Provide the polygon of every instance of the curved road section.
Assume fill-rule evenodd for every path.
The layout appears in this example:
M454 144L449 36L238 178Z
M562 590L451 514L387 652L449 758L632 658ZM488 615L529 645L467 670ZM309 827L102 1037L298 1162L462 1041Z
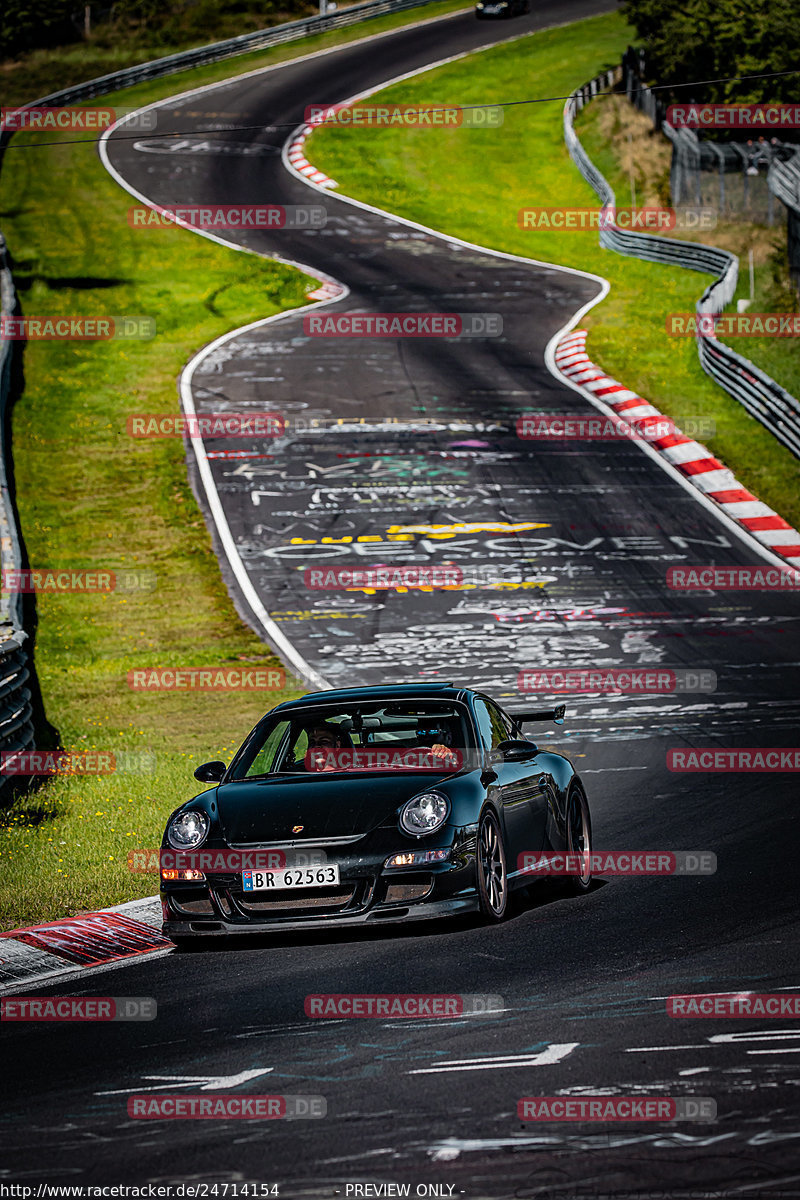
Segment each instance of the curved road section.
M716 854L717 873L676 878L604 878L587 897L541 896L500 927L448 926L435 932L291 937L258 946L145 961L77 985L96 994L155 996L158 1026L17 1026L17 1053L5 1069L12 1124L4 1145L7 1171L24 1161L31 1182L278 1183L283 1197L449 1196L530 1198L703 1193L797 1195L795 1020L669 1018L665 996L689 993L794 993L796 776L780 771L687 774L667 767L670 750L796 745L797 604L791 594L682 592L667 587L667 569L695 563L754 568L766 561L635 444L623 441L558 444L516 438L515 420L531 408L587 416L595 410L545 370L544 347L602 288L602 281L548 266L500 257L316 192L281 167L280 149L310 103L332 103L493 39L594 13L601 4L544 4L514 24L489 25L467 13L177 98L160 107L159 133L175 129L178 140L109 138L108 161L126 187L157 204L321 203L329 215L324 229L223 236L252 250L298 262L329 283L322 306L249 327L202 351L186 376L184 403L201 412L278 411L289 421L280 440L206 440L192 469L239 609L315 685L449 678L519 699L519 671L582 665L689 671L677 693L567 697L574 719L541 736L572 755L590 790L596 847L692 850ZM129 1094L198 1088L324 1096L328 1118L301 1122L129 1121L123 1107ZM500 1014L446 1019L311 1020L303 1007L308 993L486 993L504 998ZM309 337L302 317L338 312L499 313L503 336L382 340ZM714 1100L718 1117L655 1123L520 1122L519 1098L602 1094ZM466 585L450 591L330 591L307 586L307 570L369 565L457 567ZM538 704L549 695L542 680L531 685Z

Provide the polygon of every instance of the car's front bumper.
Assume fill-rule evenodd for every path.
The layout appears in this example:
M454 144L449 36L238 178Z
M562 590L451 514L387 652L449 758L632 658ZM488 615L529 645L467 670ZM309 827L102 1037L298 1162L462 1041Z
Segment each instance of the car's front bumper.
M240 874L210 875L205 881L194 883L162 882L161 896L164 907L163 931L167 937L184 938L321 928L330 926L355 927L448 917L478 909L473 830L470 836L455 839L451 845L449 861L404 868L384 868L387 855L329 855L327 862L337 861L340 871L339 886L244 893Z
M267 932L272 933L283 930L294 931L336 927L342 928L386 925L400 921L417 921L447 918L479 910L477 894L471 897L374 910L354 915L339 914L322 917L283 918L279 920L242 923L203 917L191 919L171 919L164 921L162 927L165 937L181 940L194 937L222 937L232 935L256 935Z

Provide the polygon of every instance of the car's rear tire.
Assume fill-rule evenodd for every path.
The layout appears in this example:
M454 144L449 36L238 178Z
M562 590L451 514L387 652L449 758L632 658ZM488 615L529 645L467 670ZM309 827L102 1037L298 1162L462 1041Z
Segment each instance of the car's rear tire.
M581 874L567 876L567 885L572 892L582 894L588 891L593 883L590 863L588 859L592 849L591 820L587 798L580 784L573 782L568 797L566 813L566 837L568 854L579 854L588 856Z
M502 921L507 914L509 899L509 890L506 866L506 858L501 831L498 820L493 810L487 809L484 813L479 824L476 855L477 878L480 910L483 916L492 923Z

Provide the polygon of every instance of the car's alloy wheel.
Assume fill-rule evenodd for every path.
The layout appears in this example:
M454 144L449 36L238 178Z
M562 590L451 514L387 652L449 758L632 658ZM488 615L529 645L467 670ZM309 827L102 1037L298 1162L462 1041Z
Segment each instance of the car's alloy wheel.
M478 833L477 860L478 886L481 912L492 921L500 921L505 916L508 902L508 884L505 853L500 828L495 814L490 810L485 813L481 820Z
M585 892L590 888L592 880L591 868L588 857L591 853L591 821L587 799L581 787L575 783L570 792L567 810L567 850L568 854L587 855L586 861L581 864L581 873L568 876L571 888L578 892Z

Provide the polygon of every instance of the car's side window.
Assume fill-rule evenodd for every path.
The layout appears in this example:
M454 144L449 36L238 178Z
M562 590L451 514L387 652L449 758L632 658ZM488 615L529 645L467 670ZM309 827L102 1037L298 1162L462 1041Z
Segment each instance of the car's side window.
M494 703L480 697L475 697L475 708L479 729L485 746L490 749L496 748L502 741L514 739L518 736L514 726L506 716Z
M515 722L512 717L498 706L498 710L508 732L505 737L510 740L529 740L522 727Z
M289 721L280 721L275 726L259 750L250 766L245 773L245 778L267 774L273 769L275 756L289 727Z

